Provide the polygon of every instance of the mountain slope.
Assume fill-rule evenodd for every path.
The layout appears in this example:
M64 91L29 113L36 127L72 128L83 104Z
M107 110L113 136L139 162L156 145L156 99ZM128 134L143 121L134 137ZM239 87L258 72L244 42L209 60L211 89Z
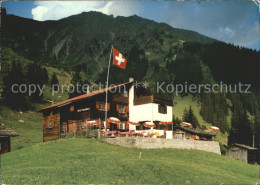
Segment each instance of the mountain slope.
M95 77L107 67L107 63L110 50L112 43L116 47L128 57L130 51L133 46L138 45L141 50L152 52L155 55L166 52L173 46L181 41L194 41L202 43L211 43L215 40L191 31L173 28L164 23L157 23L153 21L141 18L137 16L125 17L117 17L109 16L96 12L85 12L78 15L71 16L57 21L48 21L40 22L11 15L3 16L2 21L2 44L11 48L18 53L32 60L38 60L50 63L57 66L62 66L68 69L81 69L88 74ZM156 49L163 47L162 49ZM129 62L134 62L130 60Z
M173 28L165 23L159 23L136 16L124 17L119 16L115 18L98 12L84 12L78 15L74 15L57 21L47 21L41 22L19 17L12 15L2 15L2 45L11 48L19 54L29 59L45 63L71 71L83 71L88 78L96 82L105 81L108 59L112 44L122 52L128 60L127 69L128 70L124 71L112 68L110 83L118 83L127 80L130 76L134 77L138 80L152 80L153 82L162 81L173 82L175 77L185 79L184 76L176 75L179 71L192 79L197 78L190 81L200 83L202 78L199 73L202 73L195 63L200 60L202 64L206 64L212 72L213 79L233 83L239 80L246 83L252 83L257 87L260 79L256 73L260 74L257 70L260 66L258 60L260 55L259 52L237 47L220 42L214 43L216 40L199 34L195 32L186 30ZM190 58L189 66L184 72L183 69L176 69L175 60L181 57L185 59ZM233 75L230 75L230 70L233 70ZM118 76L113 76L115 72Z
M128 148L111 145L95 139L74 138L70 139L62 139L57 141L44 143L2 155L2 181L6 184L103 184L256 184L258 177L258 167L238 161L216 154L202 151L192 150L168 149L146 149ZM141 160L138 156L141 151Z

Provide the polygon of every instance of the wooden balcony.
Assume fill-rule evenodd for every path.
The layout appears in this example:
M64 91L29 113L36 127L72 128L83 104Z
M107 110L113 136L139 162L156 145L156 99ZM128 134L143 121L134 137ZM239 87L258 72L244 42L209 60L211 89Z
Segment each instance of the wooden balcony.
M160 98L155 97L152 95L150 96L144 96L137 98L136 96L134 100L134 105L140 105L144 104L151 103L161 104L169 106L173 106L173 101L171 100L167 100Z

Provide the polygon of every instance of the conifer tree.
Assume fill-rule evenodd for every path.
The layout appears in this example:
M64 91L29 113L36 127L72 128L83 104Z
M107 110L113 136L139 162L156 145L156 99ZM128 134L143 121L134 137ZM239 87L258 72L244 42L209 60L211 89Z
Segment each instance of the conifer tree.
M174 126L179 126L182 121L182 120L177 117L176 118L174 114L173 118L173 122Z
M49 79L47 70L45 67L41 69L43 70L41 71L42 75L42 79L44 84L48 84L49 83Z
M183 121L188 122L189 118L188 112L186 108L185 107L184 113L182 119Z
M205 120L210 123L211 123L215 126L219 127L222 132L224 132L228 131L229 127L228 129L227 119L228 111L227 101L225 95L221 93L205 93L201 95L201 109L200 113L204 119Z
M70 89L69 97L72 98L86 93L86 88L85 90L86 85L89 85L90 83L90 81L89 80L84 78L82 74L79 72L75 72L72 77L71 84L72 84L74 88L74 92L73 89ZM83 85L85 85L84 87L83 89Z
M57 78L55 71L52 75L52 77L50 83L52 90L57 91L58 91L58 88L59 82Z
M43 95L38 87L40 87L42 88L45 82L44 82L46 79L47 78L43 76L43 70L40 65L35 62L34 63L28 64L26 67L27 71L26 72L26 77L27 85L35 85L37 87L34 92L30 95L30 99L33 101L40 101L42 99Z
M188 112L186 108L185 108L183 116L183 121L187 122L192 124L194 128L199 127L199 123L195 115L191 106L190 105Z
M11 66L11 69L9 73L4 77L3 82L4 85L3 94L5 104L12 108L16 110L24 110L28 109L28 105L26 92L21 92L18 87L21 85L26 83L25 78L25 74L24 76L22 65L18 62L13 62Z
M194 126L193 127L197 128L195 127L199 127L199 123L195 115L191 106L190 105L188 113L189 117L189 119L190 123Z
M242 104L243 103L239 100L238 99L235 105L234 110L232 117L231 124L231 129L229 133L228 140L228 144L230 145L234 143L244 144L247 145L252 146L252 136L253 134L252 129L248 116L246 112L243 108Z

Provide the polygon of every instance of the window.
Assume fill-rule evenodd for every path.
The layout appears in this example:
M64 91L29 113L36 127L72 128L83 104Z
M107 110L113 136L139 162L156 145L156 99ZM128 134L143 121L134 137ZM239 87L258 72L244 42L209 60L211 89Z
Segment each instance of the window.
M105 110L105 102L99 102L99 110Z
M97 129L97 125L93 125L92 124L91 129Z
M102 122L101 120L100 127L102 129L106 128L105 127L103 120Z
M120 113L124 113L122 114L126 113L126 106L125 105L121 105L117 104L116 107L117 112Z
M163 105L158 105L158 112L162 114L167 114L167 106Z
M123 94L124 97L128 97L128 91L124 91Z
M125 123L120 123L120 130L124 130L125 128Z
M52 119L48 121L47 124L47 128L51 129L52 128L54 127L54 123Z
M96 109L103 111L105 111L106 109L105 110L106 106L105 108L105 102L101 102L97 101L96 104ZM107 110L108 112L110 109L110 103L107 103Z
M125 106L123 105L119 105L119 113L125 113Z

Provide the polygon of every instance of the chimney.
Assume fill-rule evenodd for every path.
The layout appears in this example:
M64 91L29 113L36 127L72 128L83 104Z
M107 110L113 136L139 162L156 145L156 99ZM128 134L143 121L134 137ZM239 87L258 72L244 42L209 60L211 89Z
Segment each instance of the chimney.
M134 102L133 104L134 100L134 84L132 84L129 90L129 119L133 121L134 115L133 108L134 110ZM129 82L134 82L134 79L133 78L129 78Z
M87 89L87 94L91 93L90 92L90 86L88 84Z

